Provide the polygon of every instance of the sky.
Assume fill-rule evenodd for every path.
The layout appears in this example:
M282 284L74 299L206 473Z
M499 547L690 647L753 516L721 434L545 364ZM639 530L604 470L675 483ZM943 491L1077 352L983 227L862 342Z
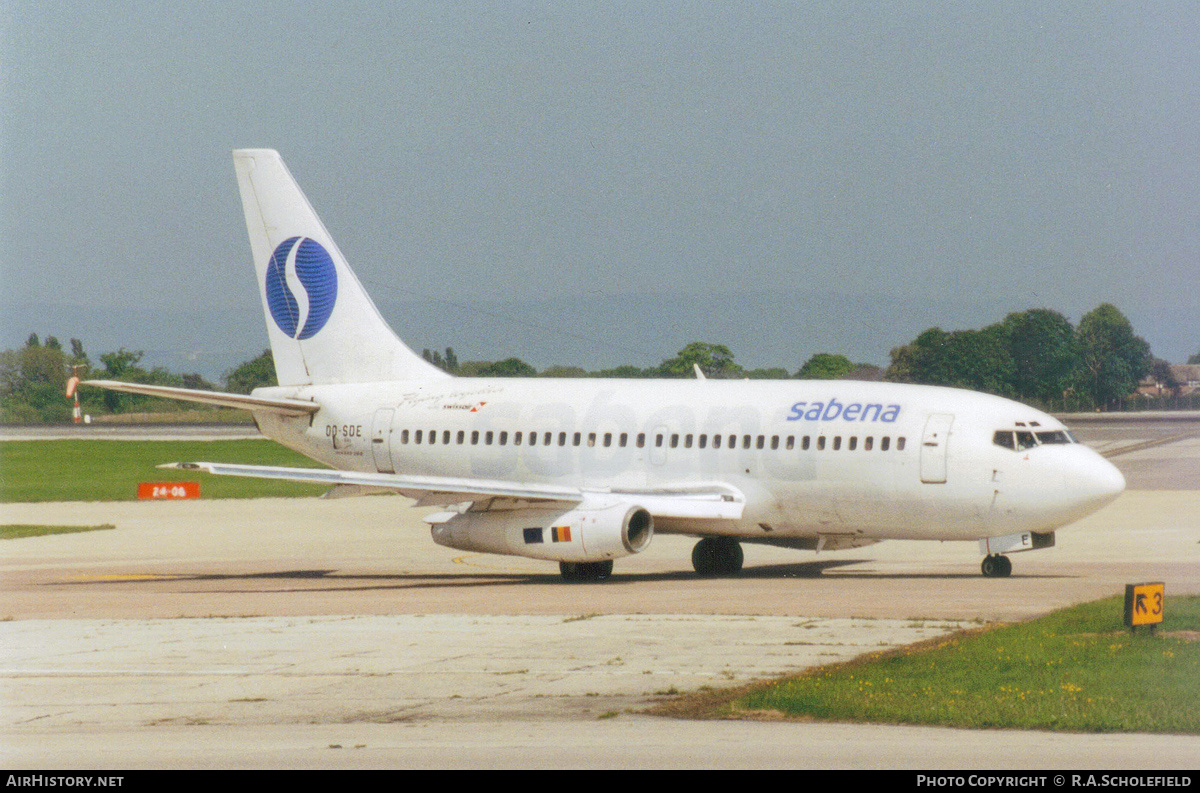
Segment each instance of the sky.
M819 351L886 366L889 351L933 324L951 330L992 324L1011 311L1051 307L1073 320L1105 301L1119 306L1158 356L1180 363L1200 348L1200 6L1189 2L797 2L793 3L587 2L32 2L0 0L0 345L17 346L31 333L83 338L93 354L120 346L148 350L148 358L217 373L267 344L230 153L241 146L277 148L382 312L412 348L454 346L460 361L518 356L536 365L654 365L693 340L727 343L744 366L798 366Z

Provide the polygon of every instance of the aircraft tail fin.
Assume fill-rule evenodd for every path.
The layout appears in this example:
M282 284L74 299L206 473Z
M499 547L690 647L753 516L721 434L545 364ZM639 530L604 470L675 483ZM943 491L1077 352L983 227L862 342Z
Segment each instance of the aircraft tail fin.
M449 376L409 349L388 326L276 151L267 149L241 149L233 154L258 283L279 385L299 385L364 382L378 380L430 380Z

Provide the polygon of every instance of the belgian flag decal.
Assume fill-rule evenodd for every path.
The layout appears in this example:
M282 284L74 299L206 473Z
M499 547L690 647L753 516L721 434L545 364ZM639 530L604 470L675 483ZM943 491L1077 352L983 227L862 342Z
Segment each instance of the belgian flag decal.
M571 532L569 526L558 526L556 527L551 527L552 542L571 542Z

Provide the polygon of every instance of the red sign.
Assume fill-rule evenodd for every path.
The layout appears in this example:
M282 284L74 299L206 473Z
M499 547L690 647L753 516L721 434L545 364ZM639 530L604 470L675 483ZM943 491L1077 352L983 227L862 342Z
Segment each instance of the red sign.
M200 497L199 482L192 482L167 482L151 483L143 482L138 484L138 499L194 499Z

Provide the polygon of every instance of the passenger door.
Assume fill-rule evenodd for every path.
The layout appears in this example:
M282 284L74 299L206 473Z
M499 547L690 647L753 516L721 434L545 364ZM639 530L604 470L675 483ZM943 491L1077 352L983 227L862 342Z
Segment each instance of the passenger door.
M948 442L954 418L953 414L931 414L928 418L924 431L920 453L920 465L921 481L925 483L945 483L947 479L947 464Z

